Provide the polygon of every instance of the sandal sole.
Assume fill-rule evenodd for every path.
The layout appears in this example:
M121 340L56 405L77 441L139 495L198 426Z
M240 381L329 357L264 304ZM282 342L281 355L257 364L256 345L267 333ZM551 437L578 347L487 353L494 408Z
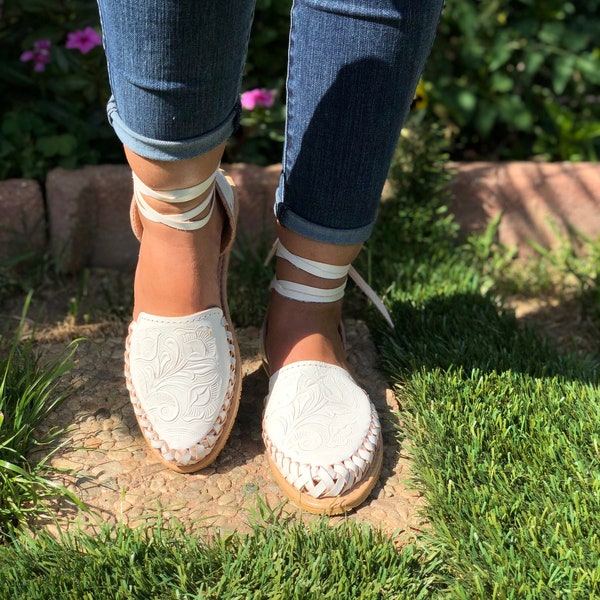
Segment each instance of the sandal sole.
M312 514L329 515L337 515L345 513L364 503L377 483L382 469L383 459L383 446L380 442L375 453L374 459L365 475L357 485L341 495L331 498L322 498L318 499L300 491L288 482L279 471L269 454L265 453L269 465L274 478L281 490L290 501L301 509Z

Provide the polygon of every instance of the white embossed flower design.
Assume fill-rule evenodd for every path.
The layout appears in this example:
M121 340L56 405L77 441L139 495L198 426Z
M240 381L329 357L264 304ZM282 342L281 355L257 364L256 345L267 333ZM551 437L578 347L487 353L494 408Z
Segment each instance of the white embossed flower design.
M294 396L294 401L278 416L285 433L287 451L301 456L318 451L326 452L332 448L344 445L352 434L355 417L350 404L343 397L344 381L335 374L316 375L299 381Z
M171 425L175 422L179 424L203 422L210 426L221 408L219 400L222 382L220 381L216 355L216 344L210 328L203 327L190 330L183 328L170 332L160 328L146 330L137 350L135 364L132 364L132 378L139 399L144 410L157 429Z

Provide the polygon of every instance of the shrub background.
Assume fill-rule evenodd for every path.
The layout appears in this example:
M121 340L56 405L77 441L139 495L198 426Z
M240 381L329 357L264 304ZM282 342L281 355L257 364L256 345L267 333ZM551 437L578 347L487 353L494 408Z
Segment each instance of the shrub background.
M434 115L456 134L452 152L454 158L528 159L535 155L547 160L597 160L600 150L600 54L598 31L600 27L600 0L550 0L543 2L532 0L447 0L437 39L425 71Z
M600 50L595 33L600 29L600 0L552 0L542 3L526 0L448 0L440 25L439 32L423 77L426 109L417 121L427 126L435 121L445 129L452 159L497 159L596 160L600 150ZM68 33L90 26L100 30L96 3L92 0L4 0L0 25L0 127L0 178L27 177L43 179L48 169L58 166L72 168L82 165L123 161L120 145L106 121L105 106L109 93L103 54L99 47L86 54L63 47ZM290 0L258 0L243 88L265 87L277 90L278 100L272 108L246 114L241 129L231 141L226 159L266 164L279 160L281 149ZM19 56L41 38L52 40L51 62L42 73L34 73L31 63L20 62Z

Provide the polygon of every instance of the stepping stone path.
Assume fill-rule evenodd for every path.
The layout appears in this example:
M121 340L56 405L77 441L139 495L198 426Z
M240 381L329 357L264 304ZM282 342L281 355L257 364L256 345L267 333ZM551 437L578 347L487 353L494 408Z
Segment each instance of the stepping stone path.
M159 513L164 521L174 516L191 530L249 531L248 524L262 499L276 514L293 515L306 519L319 518L301 513L285 499L270 474L261 437L261 412L268 385L258 354L258 329L248 328L237 331L243 360L243 381L241 405L231 436L214 464L196 474L179 474L168 469L150 453L138 428L125 386L123 372L123 342L126 327L113 327L103 333L101 328L88 334L91 340L80 343L76 356L76 366L70 374L75 391L65 403L52 414L46 426L71 426L71 431L50 464L74 471L74 476L52 476L78 495L91 511L88 515L63 503L57 511L58 523L47 525L52 529L68 529L76 525L91 530L101 524L121 522L133 526L155 521ZM334 517L333 522L345 518L368 522L401 540L422 529L424 522L420 512L423 500L410 483L410 453L398 430L399 407L383 376L377 368L377 357L374 343L366 325L362 321L348 320L346 324L349 360L361 385L368 391L381 416L384 441L384 465L380 481L365 504L344 517ZM65 342L47 344L50 354L65 348Z

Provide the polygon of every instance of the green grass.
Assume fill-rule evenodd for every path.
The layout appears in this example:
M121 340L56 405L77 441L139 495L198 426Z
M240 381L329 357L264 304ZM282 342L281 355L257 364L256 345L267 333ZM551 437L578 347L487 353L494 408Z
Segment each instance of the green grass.
M429 502L428 513L435 531L427 543L438 549L445 558L448 591L458 598L532 598L565 597L591 598L600 592L600 532L599 395L592 385L566 380L561 377L534 377L510 371L486 374L478 370L467 373L454 367L448 371L424 370L414 374L402 388L401 399L411 413L408 426L416 449L416 469Z
M45 600L49 598L99 600L202 598L207 599L259 599L336 600L348 598L371 600L393 598L415 600L428 597L433 584L431 574L423 569L414 545L399 553L389 539L365 526L348 523L330 528L325 520L306 527L301 523L271 521L267 526L255 525L251 535L217 536L208 543L185 534L177 524L135 530L124 527L104 528L96 535L65 535L59 542L43 532L35 539L22 537L0 553L0 592L3 599Z
M14 334L0 338L0 544L14 527L27 527L34 518L51 515L51 500L63 495L83 507L74 495L48 477L54 471L47 462L57 448L55 443L66 432L66 428L56 427L40 433L39 428L50 413L68 397L68 389L61 383L61 378L73 366L72 358L78 342L71 343L58 357L47 359L35 348L33 338L23 339L21 335L27 309L31 296L26 301L20 323Z
M255 243L239 235L232 250L228 283L228 301L232 319L235 327L260 326L263 319L269 296L269 286L273 273L274 260L269 266L264 264L274 240L261 238Z
M395 383L405 431L414 449L416 481L427 501L426 513L432 528L420 538L421 547L442 561L436 571L442 584L432 596L454 598L595 598L600 596L600 403L599 354L566 353L533 330L521 327L510 310L504 309L501 293L508 281L507 252L495 244L492 225L486 234L460 243L451 221L438 218L421 239L385 249L385 240L374 240L373 249L384 243L384 252L394 252L397 258L387 262L387 298L397 328L393 332L378 324L376 334L385 367ZM592 303L597 315L597 243L586 240L588 252L574 253L573 246L545 256L554 273L574 274L583 282L580 299ZM399 214L411 214L400 202L384 208L389 228ZM444 211L432 201L419 206L419 213L429 210L432 221ZM411 232L411 222L405 218L401 231Z

